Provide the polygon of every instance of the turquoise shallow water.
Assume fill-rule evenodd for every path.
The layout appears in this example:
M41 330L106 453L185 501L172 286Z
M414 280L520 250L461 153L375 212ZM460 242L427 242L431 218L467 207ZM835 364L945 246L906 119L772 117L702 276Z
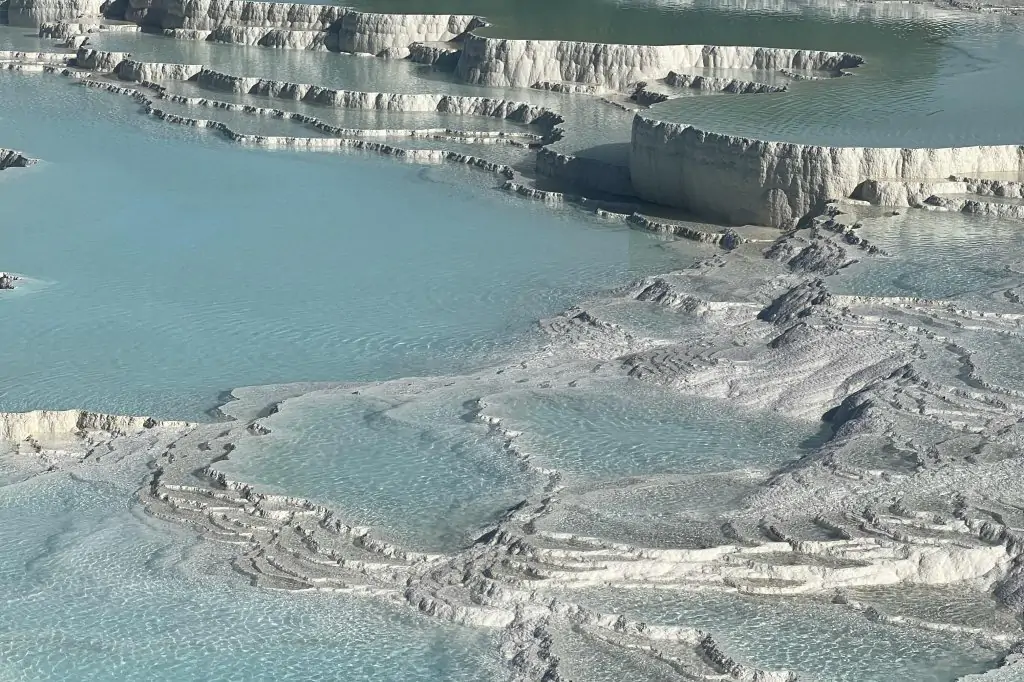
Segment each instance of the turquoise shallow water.
M672 391L631 381L604 384L584 390L531 390L513 391L485 399L484 413L501 418L503 427L523 432L516 445L533 454L537 465L562 471L571 479L591 481L679 472L708 473L747 468L770 469L799 456L801 442L814 434L815 424L785 422L768 415L740 411L720 402L677 396Z
M206 559L209 546L190 559L195 540L162 524L152 528L126 509L132 486L87 482L56 474L0 489L0 599L4 616L0 625L0 680L235 680L239 679L314 680L413 680L432 681L493 679L498 669L490 633L452 627L397 605L342 595L305 596L251 589L228 570L226 561Z
M948 298L972 299L1019 282L1019 273L1024 271L1024 233L1017 222L955 213L909 210L898 216L866 220L860 234L891 255L880 257L866 257L859 263L830 278L830 286L835 292L879 296L912 296L941 299Z
M527 496L537 481L518 466L483 429L471 429L460 417L462 403L474 394L453 392L447 402L442 398L419 404L412 401L370 399L344 391L309 394L286 402L280 412L262 422L272 433L243 443L218 467L240 480L257 481L275 491L309 498L338 510L346 523L373 526L376 535L399 539L404 546L427 551L450 551L468 545L506 510Z
M0 140L44 161L33 168L5 173L0 182L6 214L18 217L4 226L4 267L34 279L17 295L0 302L6 328L19 330L0 350L0 400L6 410L69 406L197 419L223 392L235 386L300 380L362 380L461 370L529 336L535 319L561 311L585 293L619 284L632 276L686 262L685 253L625 227L583 217L574 211L557 212L496 192L499 178L462 168L413 166L367 156L254 151L234 147L207 133L181 129L141 116L128 98L89 91L57 77L0 75L0 98L24 103L0 113Z
M711 592L691 594L667 592L662 593L622 592L616 594L594 590L574 596L584 603L654 624L680 624L701 629L712 634L738 659L776 669L789 669L820 682L887 682L897 679L919 682L952 682L961 676L984 671L997 663L998 654L968 640L943 633L930 633L872 622L862 615L843 611L838 607L808 602L776 602Z

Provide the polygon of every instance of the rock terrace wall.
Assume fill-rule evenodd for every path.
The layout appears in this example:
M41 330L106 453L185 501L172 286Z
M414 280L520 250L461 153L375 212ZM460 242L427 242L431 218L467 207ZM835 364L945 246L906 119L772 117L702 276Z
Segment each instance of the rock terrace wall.
M1017 173L1024 170L1024 147L1011 145L926 149L831 147L764 141L702 131L688 125L662 122L638 114L634 120L630 156L630 176L638 197L664 205L686 208L704 216L733 224L750 223L786 227L831 200L850 196L867 180L914 182L930 179L941 180L953 175L981 176L990 173Z
M863 58L853 54L822 51L736 46L692 45L655 46L606 44L564 41L516 40L499 39L471 35L467 37L456 72L462 80L474 84L503 87L526 87L545 81L593 84L622 91L638 81L664 78L673 70L710 68L772 70L822 70L836 72L863 64Z
M47 22L70 20L85 16L98 16L102 14L102 7L105 0L10 0L8 8L8 23L13 26L35 27Z

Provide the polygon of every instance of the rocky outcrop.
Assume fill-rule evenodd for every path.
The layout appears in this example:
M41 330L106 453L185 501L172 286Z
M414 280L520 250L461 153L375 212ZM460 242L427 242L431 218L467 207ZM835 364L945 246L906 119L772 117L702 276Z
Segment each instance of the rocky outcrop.
M337 50L336 34L332 34L325 31L318 31L239 26L223 26L212 30L202 29L164 29L164 35L176 39L214 42L276 48L318 51Z
M418 42L410 45L406 57L413 62L433 66L440 70L450 71L456 68L461 51L461 49L449 43L426 43Z
M986 200L982 197L974 198L958 196L954 197L946 197L934 195L925 200L925 205L945 210L975 215L981 215L1020 222L1024 220L1024 204L1018 202L991 200Z
M98 50L80 46L77 52L72 65L78 68L103 73L112 73L122 80L136 82L148 82L164 80L191 80L206 68L202 65L170 63L144 62L132 59L129 53Z
M602 88L596 85L590 84L558 82L552 81L539 81L529 86L533 89L541 90L566 94L584 94L595 95L602 92Z
M19 278L12 274L4 272L0 272L0 290L10 290L15 288L15 283Z
M18 167L23 168L35 164L37 160L25 156L21 153L17 151L8 149L0 148L0 170Z
M777 71L782 69L838 71L863 64L861 56L838 52L737 46L687 45L654 46L605 44L565 41L511 40L470 35L466 39L457 69L458 77L469 83L502 87L526 87L544 81L586 83L623 91L638 81L665 78L672 70L709 68L728 69L752 69Z
M80 47L77 51L73 65L79 68L103 72L112 72L121 64L129 59L130 55L124 52L113 52Z
M787 91L786 84L774 84L736 79L720 78L701 75L687 74L681 74L673 71L669 73L664 80L667 85L680 88L688 88L702 91L717 92L723 92L733 94L758 94Z
M134 82L144 82L168 80L191 80L197 77L204 69L203 65L186 64L145 62L128 59L117 64L114 71L119 79Z
M1015 145L925 149L830 147L758 140L703 131L688 125L665 122L639 115L634 120L629 164L632 184L638 197L660 204L685 208L705 217L733 224L750 223L786 227L833 199L849 197L868 179L919 183L930 178L943 181L951 175L981 176L994 172L1017 173L1024 170L1024 148Z

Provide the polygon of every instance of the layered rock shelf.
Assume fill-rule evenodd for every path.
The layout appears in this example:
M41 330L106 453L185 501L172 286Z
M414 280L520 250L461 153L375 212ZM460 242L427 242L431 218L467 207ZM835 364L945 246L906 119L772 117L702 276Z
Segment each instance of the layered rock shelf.
M857 55L838 52L735 46L701 45L679 45L659 46L606 44L560 41L509 40L468 35L455 73L466 82L481 85L503 87L525 87L544 81L591 84L622 92L638 81L661 79L680 69L737 69L766 71L793 70L838 72L861 65L864 59Z
M663 81L672 87L693 89L702 91L723 92L734 94L760 94L786 91L788 87L784 84L779 85L739 79L721 78L699 75L677 73L673 71ZM785 73L789 69L781 69L780 73Z
M204 89L296 101L346 109L399 112L433 112L444 114L497 118L525 125L534 125L550 132L563 120L561 116L547 109L524 102L496 98L439 94L409 94L354 91L252 77L234 76L198 65L155 63L133 60L128 54L80 48L75 61L76 67L106 73L114 73L120 80L143 82L172 80L191 81Z
M378 54L388 50L407 50L412 43L448 41L486 23L476 16L450 15L383 14L359 12L342 6L242 1L133 0L113 5L92 0L10 0L7 19L11 25L34 26L63 22L84 26L82 17L123 19L149 30L164 30L174 37L274 46Z
M408 149L366 138L400 138L446 140L470 144L506 144L527 146L537 137L527 133L520 134L483 131L461 131L450 129L354 129L331 126L316 118L297 113L170 94L159 84L143 83L147 91L120 86L112 82L81 78L82 85L130 97L142 104L147 114L168 123L189 127L209 129L219 133L233 143L268 148L284 148L308 151L333 151L350 150L370 152L416 163L455 163L510 178L515 177L515 172L510 166L460 152L440 149ZM266 116L290 120L338 137L272 136L237 132L223 122L179 115L162 110L155 106L156 97L182 105L240 112L254 116Z
M864 182L875 181L916 185L927 179L943 180L952 175L978 177L993 173L1024 173L1024 147L1017 145L941 148L891 148L829 147L757 140L704 131L685 124L669 123L639 114L634 120L629 162L632 185L638 197L660 204L686 208L704 216L734 224L753 223L787 228L832 200L853 196Z

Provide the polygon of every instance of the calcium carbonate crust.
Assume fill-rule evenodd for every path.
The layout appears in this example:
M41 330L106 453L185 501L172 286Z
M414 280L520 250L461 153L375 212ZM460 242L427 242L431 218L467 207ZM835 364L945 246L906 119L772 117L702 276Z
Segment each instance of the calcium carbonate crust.
M404 601L424 614L467 625L497 629L511 680L561 680L579 674L566 663L569 637L584 637L589 645L643 657L653 674L683 678L794 682L799 673L761 668L731 655L713 632L640 622L577 603L570 594L578 589L709 591L753 598L825 602L885 623L969 638L1006 655L1001 667L975 679L1012 679L1021 672L1021 627L994 622L983 627L893 613L858 597L858 590L957 585L994 598L1019 619L1024 613L1024 500L1017 484L1024 474L1024 393L1002 386L971 360L978 351L943 331L968 325L980 334L1019 335L1020 312L950 301L835 295L827 277L876 252L830 200L846 196L865 202L1009 215L1023 193L1020 182L980 179L989 172L1020 173L1020 146L929 150L837 148L759 141L710 133L637 115L627 170L542 149L537 161L541 173L595 183L604 192L687 208L732 223L798 226L764 250L735 231L703 232L682 223L653 219L607 203L594 205L598 215L728 248L687 270L635 282L620 297L670 309L695 323L680 339L664 340L605 321L582 305L539 325L552 342L539 354L467 377L438 377L339 387L321 385L237 392L222 410L231 423L197 424L73 411L0 414L0 435L28 475L88 466L93 476L138 460L153 462L154 473L137 497L154 518L190 527L205 538L237 547L234 567L258 586L289 590L345 592ZM626 377L750 409L830 422L832 436L809 455L763 477L740 503L712 513L692 512L685 540L644 536L659 529L637 528L628 541L578 532L568 520L576 513L600 512L608 497L577 488L562 471L522 445L522 432L491 412L491 396L514 390L577 387ZM291 399L316 392L336 400L354 391L397 405L465 390L470 419L539 482L536 490L458 551L430 552L404 546L383 530L351 524L339 512L299 497L266 493L257 483L236 480L217 464L251 439L274 437L275 420L288 418ZM189 80L208 90L382 111L433 111L507 118L555 131L558 115L528 104L488 98L355 92L226 74L198 65L149 63L124 54L80 49L76 55L12 55L7 68L59 73L140 102L149 114L174 124L211 127L237 142L267 146L350 146L398 156L417 154L365 138L401 135L464 139L468 131L354 131L282 110L176 95L155 80ZM736 48L608 46L532 41L495 41L465 35L457 69L471 82L497 81L557 89L560 82L620 89L662 71L668 59L691 59L687 64L762 64L771 69L849 69L848 55ZM175 15L180 2L133 5L143 24L181 23L170 31L207 31L203 23L225 15L259 30L320 33L318 8L228 2L192 5ZM240 134L221 123L161 111L161 99L185 106L279 117L340 137L278 138ZM469 163L506 176L505 190L546 201L596 204L583 197L525 187L506 168L468 156L424 149L427 159ZM407 25L389 20L361 45L403 51ZM614 481L615 492L668 490L690 475ZM16 153L2 151L0 164L23 165ZM935 371L936 365L964 367L961 377ZM543 141L524 133L506 141L531 145ZM1000 305L1015 301L1010 290L994 294ZM98 77L111 73L131 87ZM421 52L426 62L444 52Z
M765 141L704 131L685 124L670 123L639 114L634 119L629 160L630 177L637 197L663 205L684 207L701 215L733 224L751 223L789 228L805 216L821 210L831 200L871 195L877 201L906 207L910 202L898 188L945 181L951 176L983 177L992 173L1021 174L1024 170L1024 147L1016 145L939 148L890 148L834 147ZM888 185L887 195L863 186L876 186L880 183Z
M122 3L101 2L97 0L10 0L7 14L10 25L37 27L56 22L81 23L84 18L94 23L104 18L127 20L149 30L166 30L173 36L190 39L215 40L272 46L378 54L390 49L407 49L413 42L447 42L485 24L479 17L455 15L378 14L360 12L340 6L263 2L243 0L132 0Z
M607 44L565 41L516 40L491 38L471 34L466 37L456 73L465 82L481 85L503 87L528 87L537 82L570 82L596 85L617 91L625 91L639 81L664 78L679 69L735 69L821 71L836 73L863 64L863 57L848 53L792 49L710 45L675 45L659 46Z
M436 377L354 385L301 385L240 390L220 409L227 422L196 424L68 411L0 415L0 438L13 444L26 471L69 470L88 465L92 474L142 457L156 468L138 497L152 517L188 526L207 539L238 548L234 566L257 586L288 590L341 592L403 601L425 614L464 625L496 629L511 680L559 680L581 675L565 661L580 636L591 646L639 655L654 675L684 679L801 680L797 672L761 669L732 655L713 631L643 622L576 603L572 592L589 588L701 592L826 605L906 629L945 633L1007 654L1003 666L982 679L1012 679L1019 667L1020 623L996 617L980 626L903 614L859 596L867 590L936 589L951 585L995 597L1018 617L1024 613L1024 539L1017 530L1024 501L1017 482L1024 473L1023 394L1001 387L969 363L973 350L943 335L941 329L958 321L995 335L1012 332L1020 315L965 307L954 301L837 295L829 292L828 275L872 251L856 234L855 220L832 205L803 229L780 236L766 249L743 243L679 272L648 278L623 288L617 295L693 318L684 335L667 343L605 321L584 306L540 323L551 343L538 353L464 377ZM537 480L537 490L459 550L435 552L405 546L383 530L353 524L333 509L296 497L264 492L257 483L237 480L219 464L253 439L274 438L277 425L289 423L295 398L316 394L318 400L345 400L354 394L395 407L440 400L465 402L464 428L485 428L503 452ZM613 390L625 373L642 382L657 382L686 395L719 398L741 407L830 420L833 436L810 454L772 473L725 472L756 483L742 501L682 522L692 539L644 543L650 528L635 530L632 541L589 535L567 527L568 520L631 490L645 498L695 477L684 473L616 480L590 493L545 460L545 452L523 446L523 430L493 412L493 403L509 390ZM933 371L938 356L972 367L963 379ZM89 461L97 449L117 456Z

